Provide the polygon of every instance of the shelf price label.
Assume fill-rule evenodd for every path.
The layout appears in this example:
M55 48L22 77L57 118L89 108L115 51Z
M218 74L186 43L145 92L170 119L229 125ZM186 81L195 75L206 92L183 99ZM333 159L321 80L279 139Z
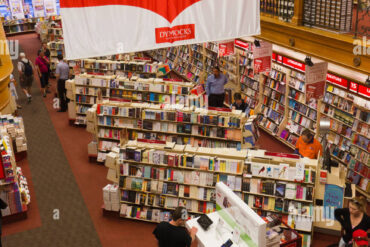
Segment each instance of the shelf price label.
M236 39L234 42L236 47L237 47L244 50L249 50L249 44L250 43L246 42Z
M283 57L283 64L289 67L293 68L302 72L305 72L305 64L302 63L289 58Z
M357 93L358 91L358 85L359 87L358 83L352 82L350 82L349 90L352 92Z

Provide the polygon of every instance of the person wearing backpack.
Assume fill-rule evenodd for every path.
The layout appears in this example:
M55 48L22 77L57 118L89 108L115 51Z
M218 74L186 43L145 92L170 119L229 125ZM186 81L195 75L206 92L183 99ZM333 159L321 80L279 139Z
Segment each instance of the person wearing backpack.
M19 79L20 85L23 91L27 97L29 103L32 100L31 89L33 81L33 72L34 68L32 63L28 58L27 60L26 56L24 52L20 53L20 60L18 63Z
M46 97L48 83L49 77L49 73L48 66L49 62L47 58L44 54L44 52L43 50L39 50L38 53L38 57L36 58L36 62L35 62L37 70L40 80L42 90L43 94L43 97Z

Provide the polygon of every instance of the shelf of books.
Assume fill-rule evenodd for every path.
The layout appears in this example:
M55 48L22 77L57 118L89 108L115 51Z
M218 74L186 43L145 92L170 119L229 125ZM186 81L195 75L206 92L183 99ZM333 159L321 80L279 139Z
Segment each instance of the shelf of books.
M314 190L318 164L317 160L300 159L298 155L293 155L289 158L278 158L279 154L265 152L264 156L258 155L251 155L245 163L243 172L242 191L244 201L261 216L278 215L282 217L282 221L300 233L303 237L306 246L310 246L313 232L312 228L314 213Z
M306 102L305 91L305 64L303 63L278 54L273 54L272 70L268 75L264 74L262 87L263 93L260 109L261 114L259 119L261 128L291 148L295 150L295 145L304 128L311 130L313 134L318 134L316 130L319 118L317 110L318 106L310 102Z
M370 95L370 89L364 85L354 82L333 74L328 73L327 78L326 90L321 108L322 116L321 118L330 120L330 131L327 137L330 147L331 154L334 160L347 167L347 180L356 185L357 192L369 197L370 193L370 186L367 181L370 177L370 158L369 160L370 144L369 140L370 132L370 109L369 101Z
M225 111L210 110L202 108L196 108L188 103L182 104L166 104L162 105L158 104L121 102L112 102L106 101L96 106L96 116L89 117L88 121L97 125L90 128L95 135L98 142L98 161L104 161L106 153L112 147L117 146L121 141L143 139L157 140L169 142L174 142L178 144L189 144L196 147L224 147L241 149L247 147L253 147L255 142L256 136L255 129L253 126L253 121L249 121L241 111ZM95 111L95 106L90 110Z
M62 28L50 27L48 30L48 39L50 42L54 41L58 42L57 41L63 40L63 30Z
M251 50L252 44L248 42L237 40L236 42L242 43L243 47L235 46L238 48L237 51L239 59L238 66L239 64L239 77L241 93L244 97L244 101L247 103L250 108L256 111L260 101L261 101L260 84L260 75L255 75L253 68L253 54Z
M72 102L72 111L75 111L76 119L76 124L86 124L86 112L91 106L97 103L98 95L103 99L107 99L119 101L149 102L156 103L172 104L181 103L184 101L190 101L189 94L194 85L188 82L180 82L167 79L153 78L147 79L139 78L135 76L128 78L123 75L97 75L81 74L76 76L74 80L69 80L66 84L67 92L67 96ZM147 67L143 66L139 71L146 70ZM138 71L138 65L134 71Z
M26 178L24 177L20 168L16 166L15 151L14 153L13 143L17 144L17 149L20 141L24 142L24 139L20 140L22 138L15 133L22 128L16 128L20 123L23 127L23 123L21 118L16 118L10 115L0 115L0 164L1 168L0 177L0 184L1 190L0 195L1 199L7 203L9 207L2 211L2 216L9 216L17 214L27 214L27 206L30 202L30 193L28 187Z
M50 51L50 67L51 71L54 75L55 72L56 66L58 64L58 60L57 56L59 55L63 55L64 57L64 41L52 41L48 43L48 47Z
M192 217L212 212L216 210L215 199L215 186L217 182L222 181L227 184L236 193L241 196L242 179L241 174L247 152L233 149L209 148L195 148L188 145L180 145L158 141L139 140L129 142L120 148L118 153L108 154L117 159L107 159L106 165L110 168L108 173L116 173L120 190L119 199L121 217L152 222L169 221L171 211L178 206L185 206ZM112 203L105 200L105 205Z
M5 20L3 23L4 30L6 35L20 34L23 33L30 32L34 32L35 30L35 25L39 22L43 21L45 19L42 17L38 18L32 18L13 20Z

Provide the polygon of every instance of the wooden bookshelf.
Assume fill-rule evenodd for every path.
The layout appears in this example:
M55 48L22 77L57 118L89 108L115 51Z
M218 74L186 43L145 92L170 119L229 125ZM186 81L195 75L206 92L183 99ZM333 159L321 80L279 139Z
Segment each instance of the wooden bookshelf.
M118 143L111 146L117 146L121 139L121 130L128 131L126 138L131 140L140 139L148 139L175 142L179 144L190 144L196 147L226 147L239 148L253 147L255 142L255 130L253 126L253 118L249 120L239 111L232 111L222 112L214 110L209 110L181 105L174 106L169 104L162 106L151 104L120 102L115 103L113 102L105 101L95 106L91 111L94 115L86 119L95 125L91 128L98 141L99 151L110 151L110 148L101 148L109 144L102 142L108 140ZM99 160L104 160L104 154L101 154Z
M192 217L215 211L215 184L219 181L226 179L225 182L229 181L234 190L241 195L241 172L243 169L244 160L247 155L246 151L238 151L234 149L229 149L229 154L225 158L218 154L224 150L208 149L206 154L203 149L197 149L192 147L179 145L170 145L171 149L163 142L154 143L151 141L148 142L144 141L132 141L121 147L119 154L115 163L115 169L119 178L119 183L121 191L120 197L121 209L124 204L138 207L142 210L157 210L156 213L169 213L178 206L185 206ZM138 218L158 223L159 219L143 217ZM177 166L172 165L172 157L178 160ZM210 160L214 162L214 166L210 166ZM179 175L168 176L166 175L175 173ZM131 214L131 219L138 219ZM159 172L157 178L155 170ZM136 189L131 189L133 184ZM131 179L137 179L134 183ZM136 193L134 199L132 193ZM147 168L151 171L149 175ZM159 170L155 167L162 167ZM139 184L141 180L141 187Z

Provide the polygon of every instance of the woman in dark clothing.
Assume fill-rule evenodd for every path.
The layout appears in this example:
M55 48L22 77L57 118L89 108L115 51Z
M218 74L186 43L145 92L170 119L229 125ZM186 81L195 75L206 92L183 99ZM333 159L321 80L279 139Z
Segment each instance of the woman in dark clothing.
M366 199L362 197L357 197L349 201L349 208L337 209L335 211L335 216L336 220L340 222L341 225L344 230L344 234L339 244L339 247L351 246L352 242L352 236L353 232L359 229L364 230L366 233L370 228L370 217L366 213Z
M0 247L2 247L1 237L2 235L2 215L1 210L0 211ZM6 208L8 207L7 203L5 203L0 197L0 209L1 209L5 209Z

